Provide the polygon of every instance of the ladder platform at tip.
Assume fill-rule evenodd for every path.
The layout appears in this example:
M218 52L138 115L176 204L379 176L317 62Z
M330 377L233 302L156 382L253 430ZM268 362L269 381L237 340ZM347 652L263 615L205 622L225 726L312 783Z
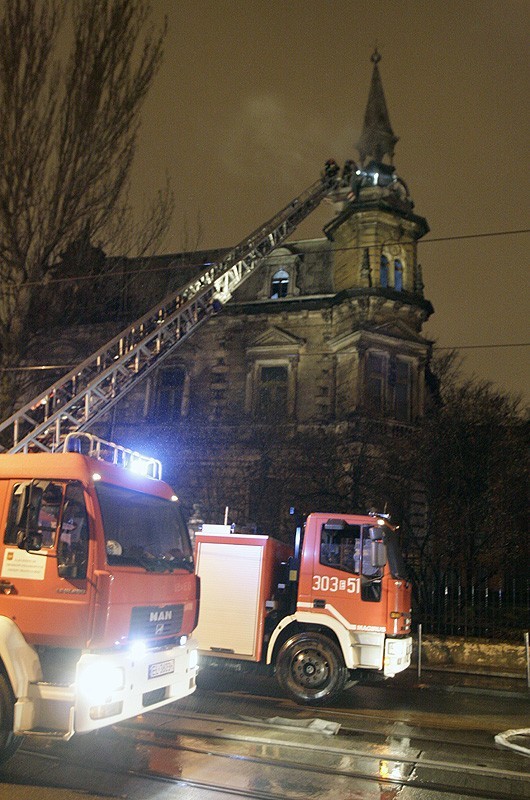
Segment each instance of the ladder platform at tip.
M240 285L273 250L280 245L338 184L338 169L328 167L319 179L217 262L210 264L195 277L109 341L102 347L0 424L0 439L5 443L3 452L54 452L61 449L68 434L83 431L99 419L140 380L152 370L226 302Z

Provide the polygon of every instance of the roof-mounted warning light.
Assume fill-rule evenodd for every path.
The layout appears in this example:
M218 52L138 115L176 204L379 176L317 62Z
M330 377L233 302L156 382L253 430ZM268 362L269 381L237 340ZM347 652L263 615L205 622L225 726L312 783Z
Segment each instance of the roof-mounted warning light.
M389 513L379 512L374 509L368 510L368 515L375 518L377 525L383 527L387 527L394 531L398 530L400 526L391 524L390 520L391 514Z
M143 455L138 452L105 440L95 435L82 432L74 432L66 436L62 452L76 452L95 459L120 466L140 475L160 480L162 476L162 466L160 461L154 458Z

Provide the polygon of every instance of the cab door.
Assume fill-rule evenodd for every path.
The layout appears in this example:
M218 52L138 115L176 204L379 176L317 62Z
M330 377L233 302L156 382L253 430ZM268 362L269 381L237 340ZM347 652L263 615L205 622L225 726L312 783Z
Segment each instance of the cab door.
M361 527L357 525L348 525L341 520L329 520L316 531L316 545L314 549L313 577L311 591L311 601L313 609L325 609L325 613L336 618L344 624L352 622L358 615L357 609L360 603L361 582L360 577Z
M371 555L373 549L371 535L369 526L349 523L341 519L332 519L325 522L317 532L316 545L314 549L313 578L311 590L311 603L313 610L321 609L351 630L364 630L379 631L384 630L384 609L381 601L380 578L382 573L372 566Z
M3 509L2 540L0 546L0 612L14 620L29 643L59 647L84 647L88 636L89 608L91 589L89 557L91 547L89 518L87 513L83 488L79 482L42 479L8 481L6 502Z

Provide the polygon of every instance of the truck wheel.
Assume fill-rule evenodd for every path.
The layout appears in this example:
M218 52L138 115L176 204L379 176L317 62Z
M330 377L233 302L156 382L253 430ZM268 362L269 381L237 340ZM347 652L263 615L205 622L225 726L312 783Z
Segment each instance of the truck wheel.
M284 692L300 704L318 705L331 700L341 693L345 686L349 672L345 666L342 654L338 646L326 636L316 633L302 633L291 637L282 646L277 659L277 679Z
M5 761L11 757L22 742L23 737L13 735L13 717L14 699L9 682L4 674L0 672L0 763Z

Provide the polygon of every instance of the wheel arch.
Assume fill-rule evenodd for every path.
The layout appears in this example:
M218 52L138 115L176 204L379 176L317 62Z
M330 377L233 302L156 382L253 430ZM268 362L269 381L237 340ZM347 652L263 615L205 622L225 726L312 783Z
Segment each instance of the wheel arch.
M315 615L300 613L282 619L271 635L268 646L266 663L275 665L278 653L283 644L292 636L297 633L310 632L317 632L326 636L338 646L342 653L345 666L349 668L354 667L353 660L353 651L348 631L341 625L332 619L322 619L316 622Z
M0 615L0 664L10 683L15 698L26 697L28 693L29 682L41 680L42 676L40 662L36 651L25 639L17 625L9 618Z

